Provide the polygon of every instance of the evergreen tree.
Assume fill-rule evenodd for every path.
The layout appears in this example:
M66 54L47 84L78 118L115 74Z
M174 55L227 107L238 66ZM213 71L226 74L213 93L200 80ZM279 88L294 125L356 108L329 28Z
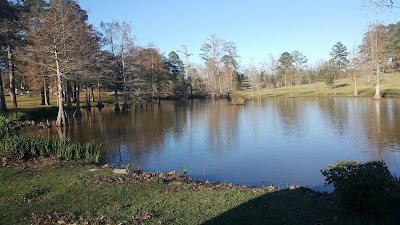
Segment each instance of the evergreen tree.
M337 42L333 47L331 52L330 55L335 65L335 68L338 73L339 78L340 80L340 75L342 71L346 70L347 67L349 63L349 61L347 58L347 57L349 54L346 47L341 42Z

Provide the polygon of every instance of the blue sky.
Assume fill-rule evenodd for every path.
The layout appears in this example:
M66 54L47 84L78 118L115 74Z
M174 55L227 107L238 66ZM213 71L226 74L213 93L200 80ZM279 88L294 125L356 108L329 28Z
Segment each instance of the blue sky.
M268 54L273 54L276 58L286 51L291 52L297 49L306 56L311 64L320 59L329 59L329 53L336 42L341 41L350 50L355 43L360 44L367 25L371 22L380 21L386 23L394 23L399 16L400 11L389 11L369 10L362 5L369 0L304 0L300 1L290 0L204 0L200 1L190 0L112 0L77 0L82 8L88 11L89 22L99 27L100 22L123 21L131 22L133 27L133 34L136 38L136 44L143 46L153 42L166 56L171 51L179 50L185 44L192 55L190 61L198 63L202 61L199 56L201 45L213 34L226 41L232 41L236 44L242 66L252 61L256 63L268 60Z

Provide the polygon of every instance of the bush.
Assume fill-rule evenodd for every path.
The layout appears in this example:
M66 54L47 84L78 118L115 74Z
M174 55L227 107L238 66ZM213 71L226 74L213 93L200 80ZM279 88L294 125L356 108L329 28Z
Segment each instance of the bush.
M400 186L398 178L397 178L392 175L383 161L373 161L365 163L357 163L353 161L338 161L336 165L330 165L328 169L320 170L325 177L328 184L333 184L335 188L334 192L339 204L351 211L362 212L374 217L382 217L398 209L400 200Z

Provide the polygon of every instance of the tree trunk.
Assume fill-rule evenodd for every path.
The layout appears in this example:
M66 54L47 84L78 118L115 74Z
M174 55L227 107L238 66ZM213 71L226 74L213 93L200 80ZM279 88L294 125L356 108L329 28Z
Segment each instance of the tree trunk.
M45 90L43 86L41 89L40 96L41 94L41 105L45 105Z
M104 106L101 101L101 94L100 87L100 83L99 78L97 82L98 90L98 100L97 107L99 108L103 108Z
M118 90L119 89L115 88L115 111L120 111L120 110L118 99Z
M290 76L290 80L291 84L290 82L291 92L291 97L293 97L293 75L291 71Z
M65 111L63 107L63 100L64 100L63 96L61 74L59 62L58 55L57 51L54 51L55 60L56 64L57 84L58 98L58 114L56 122L56 126L59 127L68 125L68 119Z
M4 93L3 84L1 73L1 69L0 72L0 112L7 112L7 108L6 106Z
M357 82L355 72L354 70L354 77L353 75L354 79L354 96L358 96L357 86Z
M17 102L15 88L15 68L12 50L10 44L7 45L8 59L8 67L9 73L10 83L9 87L10 87L9 93L11 98L12 107L17 108Z
M44 105L48 106L50 104L49 99L49 92L46 86L46 83L44 78L43 80L43 84L42 91L41 96L42 94L42 105Z
M78 117L82 116L82 114L80 108L80 100L79 102L80 96L80 84L77 80L75 83L76 89L76 95L77 99L76 106L74 114L74 117Z
M71 110L73 109L72 104L71 98L72 92L71 81L69 80L67 80L67 93L66 91L67 95L66 93L67 99L67 110Z
M93 86L91 89L91 101L94 102L95 102L94 88Z
M50 92L48 88L46 86L45 91L45 105L48 106L51 104L50 102L50 98L49 95L50 97Z
M46 85L46 82L44 78L44 84L43 82L44 87L43 85L44 91L44 103L47 107L50 103L49 100L49 91Z
M123 107L122 108L123 112L124 110L128 110L129 108L129 104L128 106L127 100L124 100Z
M74 83L74 87L73 91L74 89L73 94L73 103L77 103L77 85L75 80Z
M222 93L222 88L221 81L221 77L219 74L218 78L219 92L220 96Z
M284 78L284 86L287 87L287 76L286 71L285 69Z
M86 93L85 98L86 108L90 108L91 106L90 102L90 98L89 94L90 96L89 92L90 94L87 82L86 83Z
M373 99L378 100L382 99L381 98L380 91L380 80L379 65L378 61L377 60L376 68L377 72L376 70L377 76L376 91L374 96Z
M373 99L378 100L382 99L381 98L380 91L380 75L379 60L378 43L378 35L376 30L376 34L376 65L376 74L377 78L376 89L375 95L374 95Z

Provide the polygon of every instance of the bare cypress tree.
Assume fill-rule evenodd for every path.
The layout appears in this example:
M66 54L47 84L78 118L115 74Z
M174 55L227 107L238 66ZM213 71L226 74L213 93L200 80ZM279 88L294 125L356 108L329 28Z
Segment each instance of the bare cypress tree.
M56 126L64 126L68 124L68 120L67 115L64 109L64 99L63 83L69 78L73 78L81 76L91 61L85 57L89 55L88 49L96 47L93 43L93 36L91 27L86 22L86 14L74 0L54 0L50 2L49 9L40 13L37 20L32 20L29 29L29 38L32 42L31 53L39 55L46 60L45 65L56 77L57 82L58 104L58 113Z
M386 64L388 60L387 41L387 27L381 24L370 24L368 32L364 36L363 43L360 47L362 53L364 57L364 61L366 61L370 66L369 71L370 69L372 77L371 80L372 82L372 78L375 77L375 83L373 83L375 86L375 94L373 98L377 100L381 99L380 88L380 83L382 78L381 76L382 72L381 70Z
M352 69L354 84L354 92L353 96L356 97L358 96L357 81L357 73L359 69L360 60L359 49L356 45L354 45L350 53L350 64L349 64L351 71Z
M190 81L189 85L190 89L190 94L193 95L193 89L192 80L193 80L191 76L190 75L190 70L189 57L194 54L191 54L189 53L186 45L183 45L181 46L182 50L178 50L178 52L182 53L184 56L186 61L185 66L185 79L189 80ZM185 86L184 91L184 97L186 97L186 85L183 86Z

